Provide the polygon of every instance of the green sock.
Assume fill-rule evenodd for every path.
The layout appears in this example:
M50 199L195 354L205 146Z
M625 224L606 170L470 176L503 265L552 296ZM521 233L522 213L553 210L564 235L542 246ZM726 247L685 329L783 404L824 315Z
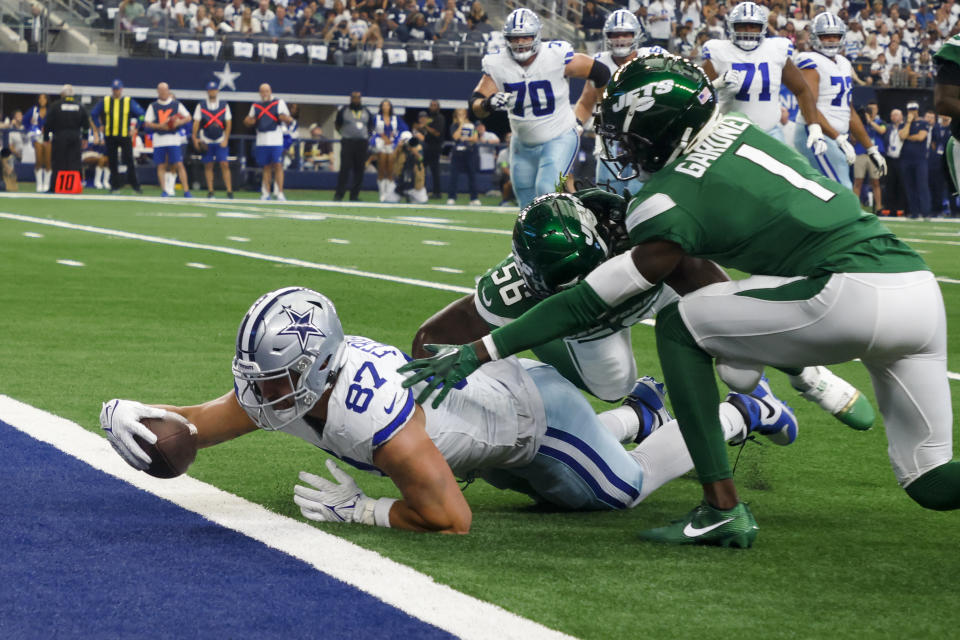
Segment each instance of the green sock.
M926 472L904 489L908 495L919 504L926 508L936 510L951 510L960 508L960 461L952 461Z
M657 348L667 387L684 440L692 458L701 483L708 483L730 478L731 474L723 433L718 414L719 393L717 388L712 357L699 347L684 324L676 302L659 311L656 321Z

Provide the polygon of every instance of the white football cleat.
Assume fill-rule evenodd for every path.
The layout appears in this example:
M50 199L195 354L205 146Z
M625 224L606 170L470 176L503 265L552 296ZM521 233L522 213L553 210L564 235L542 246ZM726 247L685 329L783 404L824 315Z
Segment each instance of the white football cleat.
M790 376L790 384L806 399L816 404L848 426L857 430L866 430L871 428L875 418L875 412L868 400L858 389L823 366L806 367L799 376Z

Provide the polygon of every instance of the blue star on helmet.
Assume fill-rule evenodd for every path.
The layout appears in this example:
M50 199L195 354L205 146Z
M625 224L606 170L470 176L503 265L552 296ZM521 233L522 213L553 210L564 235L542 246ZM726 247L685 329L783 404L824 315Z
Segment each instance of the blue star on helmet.
M304 351L308 338L312 336L327 337L312 321L312 317L314 309L310 308L307 312L301 314L288 307L283 307L291 323L278 332L278 335L297 335L301 348Z

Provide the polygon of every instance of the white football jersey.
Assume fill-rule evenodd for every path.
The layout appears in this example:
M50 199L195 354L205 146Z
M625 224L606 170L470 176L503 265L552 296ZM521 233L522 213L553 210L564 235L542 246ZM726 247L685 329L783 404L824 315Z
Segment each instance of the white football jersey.
M423 405L427 433L458 478L468 478L481 469L522 466L532 461L546 429L545 411L537 388L518 359L508 358L485 365L469 377L463 387L452 391L437 410L429 402ZM414 414L416 396L427 383L421 383L407 390L401 386L405 376L395 370L409 360L400 349L360 336L347 336L343 365L328 401L326 421L298 419L282 429L362 470L381 473L373 463L373 453L403 429Z
M608 67L612 75L620 66L615 62L612 51L603 51L593 55L594 59L599 61L603 64ZM633 59L637 57L641 57L652 54L668 53L661 47L656 45L648 47L641 47L637 49L637 54Z
M567 64L573 59L574 51L568 41L543 41L534 61L526 68L516 62L506 47L498 52L485 55L482 61L483 73L492 78L499 92L512 93L507 112L513 134L525 145L538 145L553 139L576 126L576 119L569 98L569 84L564 72Z
M738 93L728 100L721 102L720 109L723 114L733 111L741 112L752 120L761 130L768 131L777 125L780 119L780 90L783 69L795 50L790 39L779 37L766 37L754 50L748 51L742 49L729 40L709 40L702 47L703 59L710 60L719 77L730 68L744 73L743 82Z
M817 107L833 128L840 134L847 134L849 127L853 83L851 63L843 56L838 54L832 60L819 52L798 52L795 62L799 69L815 69L819 76L819 87ZM805 122L801 115L797 117L798 124Z

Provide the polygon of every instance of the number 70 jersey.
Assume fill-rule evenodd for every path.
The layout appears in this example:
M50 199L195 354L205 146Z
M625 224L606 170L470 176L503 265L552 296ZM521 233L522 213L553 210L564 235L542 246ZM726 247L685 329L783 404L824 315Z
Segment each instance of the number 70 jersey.
M743 78L739 90L732 99L721 104L722 114L734 111L746 114L761 130L768 131L778 123L780 118L780 103L779 98L783 68L794 52L793 43L788 38L770 37L762 40L757 48L750 51L743 50L728 40L709 40L702 48L704 60L710 60L718 76L731 69L740 72Z
M511 94L507 112L513 134L525 145L538 145L555 138L576 126L576 119L569 98L569 84L565 74L566 65L573 59L574 50L568 42L558 40L543 42L534 61L525 68L516 62L505 47L496 53L487 54L482 61L483 72L493 80L499 92L506 92Z

